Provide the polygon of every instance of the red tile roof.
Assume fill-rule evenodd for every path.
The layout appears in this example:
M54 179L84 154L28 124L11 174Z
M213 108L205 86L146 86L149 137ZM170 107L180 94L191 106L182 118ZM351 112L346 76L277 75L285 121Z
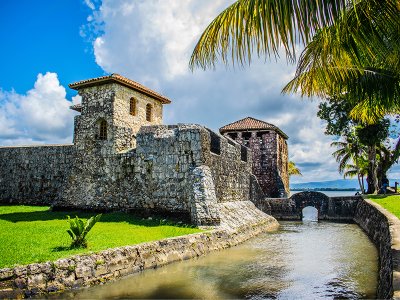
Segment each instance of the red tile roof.
M220 133L222 134L226 132L233 131L238 131L259 130L266 129L275 131L282 135L286 140L288 137L284 132L274 125L251 117L247 117L245 118L237 121L224 126L219 129Z
M113 74L105 76L84 80L69 84L69 87L76 90L87 87L105 83L113 82L117 82L128 87L145 94L151 97L160 101L164 104L168 104L171 103L171 100L152 90L136 82L118 74L114 73Z

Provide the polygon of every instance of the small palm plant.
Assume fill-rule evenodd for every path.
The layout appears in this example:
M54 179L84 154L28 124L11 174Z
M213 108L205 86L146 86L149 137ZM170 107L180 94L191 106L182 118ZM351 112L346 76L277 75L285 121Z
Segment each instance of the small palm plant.
M70 227L71 228L67 231L69 235L70 235L72 239L71 248L81 248L79 247L87 248L87 243L86 236L93 227L100 219L102 215L103 214L99 214L95 216L93 216L87 220L85 225L84 221L76 216L74 219L71 219L70 216L67 216Z

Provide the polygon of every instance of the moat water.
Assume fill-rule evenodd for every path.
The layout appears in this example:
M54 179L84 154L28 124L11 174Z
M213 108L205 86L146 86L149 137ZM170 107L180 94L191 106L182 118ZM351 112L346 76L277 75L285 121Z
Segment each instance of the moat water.
M171 264L158 269L145 271L104 285L69 292L54 297L84 299L126 299L130 298L151 299L195 299L306 299L346 299L375 298L378 273L378 254L375 247L360 228L354 224L319 222L281 222L280 231L260 235L238 246L225 250L209 254L199 258Z

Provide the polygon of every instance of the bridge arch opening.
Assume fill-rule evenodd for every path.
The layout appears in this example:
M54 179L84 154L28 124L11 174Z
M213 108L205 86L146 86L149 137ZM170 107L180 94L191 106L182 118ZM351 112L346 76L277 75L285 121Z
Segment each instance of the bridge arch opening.
M318 211L315 207L311 206L307 206L302 209L302 219L303 221L312 222L317 222L318 220L318 216L319 212Z

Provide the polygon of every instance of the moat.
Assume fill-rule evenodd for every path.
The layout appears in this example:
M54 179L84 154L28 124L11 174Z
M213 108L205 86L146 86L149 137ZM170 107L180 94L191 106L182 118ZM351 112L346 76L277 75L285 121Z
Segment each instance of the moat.
M184 298L223 299L239 298L254 299L327 299L339 298L343 299L376 298L378 255L376 248L361 229L355 224L323 222L281 222L280 231L260 235L236 247L212 253L200 258L176 263L158 269L146 271L105 285L72 291L63 294L47 296L51 298L108 299L137 298L152 299Z

